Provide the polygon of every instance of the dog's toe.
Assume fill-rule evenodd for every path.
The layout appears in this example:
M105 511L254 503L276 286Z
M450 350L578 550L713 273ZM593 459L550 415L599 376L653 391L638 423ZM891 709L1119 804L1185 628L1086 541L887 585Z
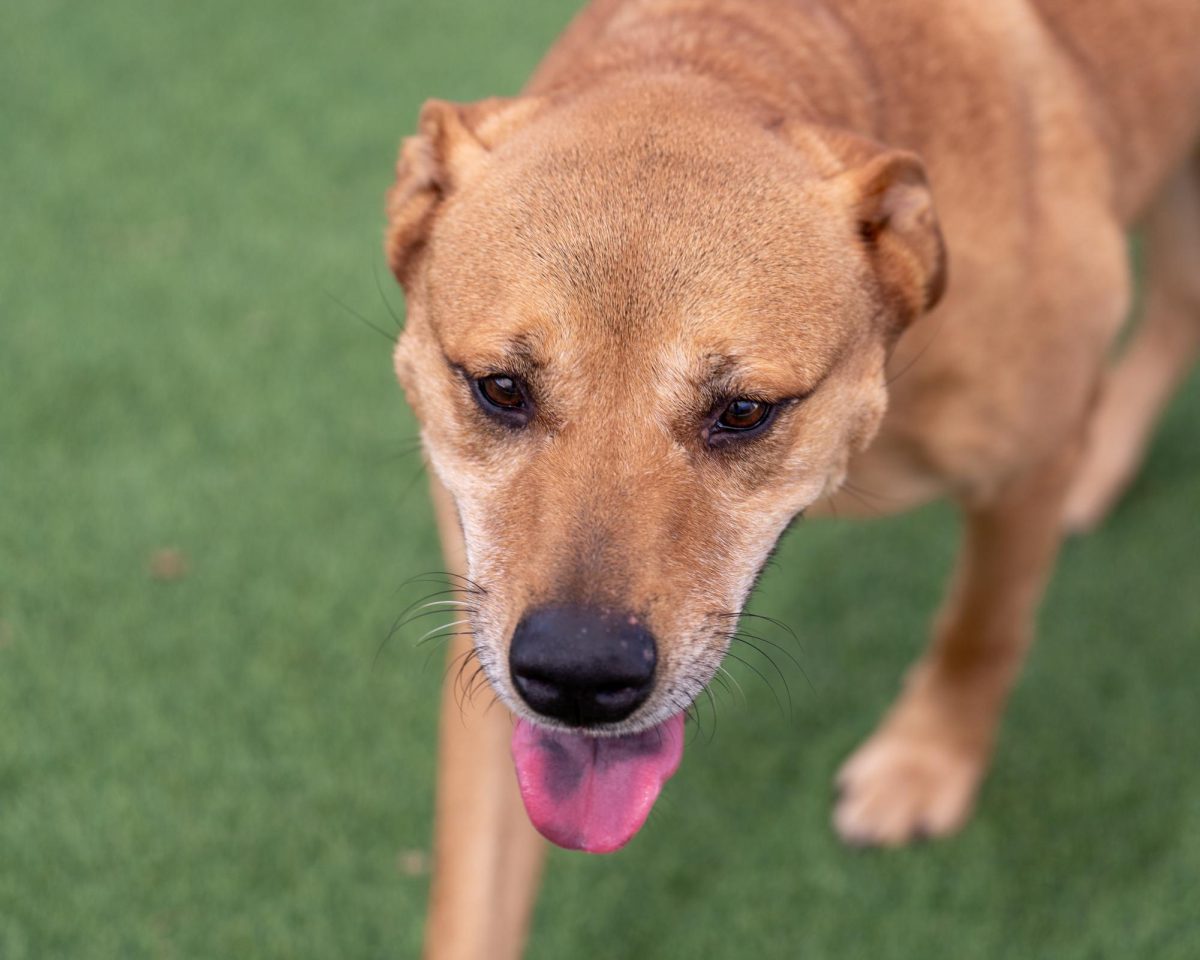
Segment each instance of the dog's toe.
M954 745L885 729L875 735L847 760L837 778L838 797L835 803L833 819L836 831L846 843L856 846L898 847L914 841L947 835L961 828L969 815L982 770L982 760Z

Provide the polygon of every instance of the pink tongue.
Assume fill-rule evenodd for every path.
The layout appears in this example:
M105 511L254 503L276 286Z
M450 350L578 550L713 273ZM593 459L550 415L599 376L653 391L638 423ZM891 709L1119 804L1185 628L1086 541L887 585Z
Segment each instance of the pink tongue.
M595 738L538 727L518 719L512 738L512 751L523 802L534 827L546 838L563 847L594 853L608 853L623 847L641 828L665 781L674 774L683 756L683 717L681 713L651 729L629 736Z

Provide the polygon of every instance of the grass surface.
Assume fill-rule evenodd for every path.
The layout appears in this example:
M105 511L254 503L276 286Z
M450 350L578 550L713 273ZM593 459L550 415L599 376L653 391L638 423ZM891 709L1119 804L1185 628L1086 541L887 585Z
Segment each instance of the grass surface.
M397 583L441 564L416 458L401 453L414 429L390 374L388 343L350 313L390 330L401 299L380 265L381 200L397 145L427 94L466 99L514 91L571 12L561 2L204 2L19 0L0 9L0 185L0 958L413 957L425 901L438 668L403 635L375 654L406 594ZM1015 700L977 818L959 839L896 854L854 853L837 845L828 826L831 776L841 758L868 732L921 642L954 548L954 521L944 508L872 524L802 524L786 543L755 608L798 625L811 686L785 667L796 709L787 718L752 672L737 668L747 700L723 703L712 739L710 716L642 836L613 858L553 853L530 950L534 958L1193 958L1200 955L1200 536L1200 383L1193 378L1167 419L1143 479L1104 532L1068 547L1043 617L1042 637Z

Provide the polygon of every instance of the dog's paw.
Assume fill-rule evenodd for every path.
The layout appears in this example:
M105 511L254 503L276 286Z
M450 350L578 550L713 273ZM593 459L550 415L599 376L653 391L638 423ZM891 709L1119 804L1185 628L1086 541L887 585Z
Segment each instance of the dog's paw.
M879 730L846 761L837 777L838 796L833 818L835 828L842 840L851 845L897 847L918 840L951 834L961 828L968 818L986 763L986 751L975 750L944 736L917 733L889 723Z

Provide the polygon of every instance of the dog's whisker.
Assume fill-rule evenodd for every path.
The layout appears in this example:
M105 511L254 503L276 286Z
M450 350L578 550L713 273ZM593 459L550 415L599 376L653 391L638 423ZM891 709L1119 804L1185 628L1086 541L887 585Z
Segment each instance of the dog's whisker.
M406 444L397 448L386 460L401 460L423 450L423 441L419 440L415 442Z
M421 645L427 648L424 659L422 662L422 670L427 669L430 661L436 652L447 642L459 638L474 638L473 631L461 631L430 638L424 641Z
M437 638L437 634L444 630L453 629L470 623L469 619L464 619L441 625L430 630L425 633L414 643L414 647L418 647L429 640Z
M471 657L475 655L475 649L472 647L457 655L446 664L442 676L442 681L444 684L452 672L463 670L463 663Z
M421 640L420 643L414 644L414 648L431 645L436 646L444 643L450 640L465 637L474 637L474 631L468 630L449 632L451 633L433 635Z
M419 619L448 612L441 609L436 609L413 614L407 617L403 613L395 620L380 644L380 650L402 629ZM475 609L464 604L457 610L473 613L478 613Z
M902 501L895 497L869 490L857 484L845 479L842 484L842 487L857 493L867 498L885 503L901 503Z
M481 689L490 688L490 684L486 675L486 673L481 665L475 676L472 680L468 695L470 702L474 705L474 699L476 695Z
M717 697L718 701L727 704L736 704L738 700L737 693L724 676L717 675L713 677L713 683L717 685L714 689L714 692ZM720 701L721 696L724 696L724 701Z
M406 485L402 488L397 501L398 505L403 505L406 499L410 494L425 471L426 465L423 458L418 468Z
M741 612L723 612L716 614L719 616L736 619L743 618L750 618L764 621L778 627L788 633L801 649L803 652L803 645L795 631L788 625L782 621L769 616L742 610Z
M877 504L870 502L866 495L853 485L844 480L837 491L832 492L829 496L831 497L838 492L843 492L852 498L866 509L870 514L881 515L881 509ZM834 501L830 501L832 507Z
M715 737L717 725L717 706L715 697L709 685L705 684L701 689L709 704L712 718L712 725L709 740L710 744Z
M392 465L423 450L423 442L419 437L403 440L392 450L372 457L371 461L376 465Z
M465 575L448 571L433 570L419 573L401 583L401 587L413 582L426 582L424 578L437 578L426 581L443 584L447 581L457 581L468 585L462 588L464 592L475 592L479 594L485 594L489 591L478 583Z
M443 579L437 579L428 575L418 575L401 582L396 588L396 593L408 586L415 584L430 584L445 588L447 592L454 592L464 594L468 596L483 596L484 592L469 586ZM422 599L440 595L436 591L425 595Z
M420 576L438 577L465 582L483 592L487 592L479 583L460 573L454 571L440 570L429 570L415 575Z
M340 299L331 292L327 290L324 292L326 297L344 310L367 327L375 332L392 344L395 344L396 338L394 334L390 334L369 320Z
M747 639L764 643L778 650L792 661L800 671L811 689L816 691L803 664L792 652L782 645L764 637L743 631L739 631L731 635L740 638ZM801 654L805 652L801 647Z
M481 676L485 677L485 669L481 661L477 661L477 665L470 677L461 687L461 695L459 699L459 704L460 712L465 712L465 708L468 702L473 702L473 695L476 684ZM458 679L461 680L461 673Z
M703 725L700 719L698 711L693 700L693 703L685 704L680 712L684 714L685 718L691 721L694 725L698 735L702 737L704 733Z
M937 324L932 331L927 341L906 365L899 371L885 381L885 386L889 388L893 385L903 376L910 371L929 349L942 331L945 321L946 312L942 311Z
M434 601L438 606L434 609L425 609L407 616L407 612L412 609L412 605L399 615L381 641L375 653L373 660L373 666L377 664L383 649L400 630L416 621L425 617L452 612L476 614L478 610L463 601ZM416 646L420 646L424 638L417 642ZM445 609L443 605L449 606L450 610ZM436 593L428 596L436 596Z
M411 614L396 626L394 630L401 629L421 619L442 614L446 612L444 609L433 609ZM477 608L464 602L458 609L464 612L475 614L479 612Z
M454 679L451 688L454 692L456 702L461 716L465 712L465 704L460 692L463 688L463 679L468 665L473 657L479 663L477 649L473 646L464 653L455 658L447 672L457 663Z
M401 619L409 613L423 604L428 605L426 602L438 597L462 592L456 588L448 588L426 594L414 601L399 614L397 620ZM462 601L449 601L457 603Z
M783 702L779 697L777 692L773 684L764 673L748 661L731 651L727 651L726 656L730 657L742 664L758 676L768 688L771 692L778 705L782 715L786 718L790 717L791 709L791 704L790 689L788 692L788 710L785 711ZM785 690L788 688L785 680Z
M730 639L738 641L751 649L768 662L779 677L784 687L788 705L787 718L791 719L794 715L794 706L790 689L786 676L775 660L763 650L745 638L737 635L731 635ZM750 663L742 658L734 656L749 667ZM774 693L773 684L769 684L772 688ZM768 679L763 676L764 682ZM775 694L777 701L779 696Z
M716 674L714 674L714 678L719 676L727 679L733 686L736 690L738 695L742 698L743 703L747 703L748 699L740 683L735 676L731 673L722 665L718 665Z
M432 600L422 604L416 609L426 609L436 607L447 607L463 609L474 609L467 601L459 600ZM456 591L446 591L450 593Z
M705 726L702 722L701 709L701 703L698 696L691 701L690 707L695 719L696 725L700 736L704 738L705 742L711 744L715 737L717 723L716 712L712 702L711 695L708 691L707 686L701 687L701 692L708 694L708 701L710 706L711 722L706 731Z
M709 686L714 682L720 684L720 690L728 697L732 699L734 695L733 691L725 677L718 672L713 675Z
M732 638L735 638L759 642L769 645L783 654L803 672L804 666L797 656L790 650L781 644L769 639L756 634L752 634L744 630L738 630L728 635ZM804 653L802 647L800 653Z
M408 580L404 581L396 587L397 592L416 583L431 583L438 587L444 587L447 592L462 593L470 595L475 595L479 593L478 590L474 590L467 587L462 587L455 583L449 583L443 580L435 580L431 577L409 577ZM437 594L426 594L426 596L433 596Z
M382 303L394 322L398 334L402 330L403 326L401 319L386 296L381 282L379 277L378 264L373 259L372 264L372 271L376 288Z
M703 734L703 725L699 716L694 699L690 701L687 695L676 689L664 693L666 704L674 714L682 714L686 720L690 720L694 725L698 736ZM655 731L660 746L663 738L662 728L658 727Z

